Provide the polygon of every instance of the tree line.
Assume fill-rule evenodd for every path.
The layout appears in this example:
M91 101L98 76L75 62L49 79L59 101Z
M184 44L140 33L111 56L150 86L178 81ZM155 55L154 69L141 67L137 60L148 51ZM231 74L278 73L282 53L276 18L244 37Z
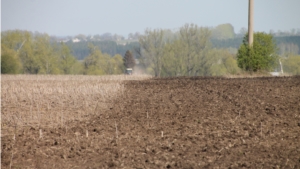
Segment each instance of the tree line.
M211 30L207 27L200 27L194 24L185 24L176 33L169 30L155 29L154 30L148 29L145 32L139 39L140 47L139 51L137 52L140 56L140 61L143 65L148 73L158 77L177 76L219 76L227 74L236 74L240 72L240 70L237 65L236 57L228 51L224 49L219 49L213 48L210 40L211 36Z
M273 36L274 39L276 44L279 48L279 51L277 51L281 54L288 53L300 54L300 49L299 51L300 43L300 36L289 36L275 37ZM242 45L243 41L243 37L234 37L236 38L220 39L212 38L211 40L213 47L218 48L233 48L237 49Z
M257 32L255 40L255 52L247 47L246 41L247 35L242 38L237 38L233 33L233 27L227 24L221 25L214 29L207 27L200 27L194 24L185 24L176 31L172 31L167 29L146 29L143 34L136 34L140 41L132 43L122 43L114 41L83 41L76 43L67 42L65 43L59 42L49 35L18 30L1 32L1 73L47 74L86 74L93 75L116 74L122 74L128 66L123 56L128 56L128 51L132 56L131 60L138 59L139 62L137 66L144 69L144 73L151 74L158 77L179 76L220 76L228 74L238 74L244 71L270 71L279 70L279 62L283 63L284 71L293 74L300 74L299 37L295 36L289 37L275 37L271 34ZM261 50L261 48L265 48L269 46L262 43L270 43L272 49L268 50ZM251 54L252 61L247 60ZM253 65L246 65L253 62ZM75 54L80 56L75 58ZM248 63L243 63L243 60Z
M100 49L92 44L88 45L89 52L82 62L78 60L73 56L70 48L64 43L52 42L50 36L46 34L34 33L26 31L13 30L15 31L7 31L1 32L1 73L18 74L86 74L93 75L116 74L121 74L124 70L122 56L117 54L113 56L102 53Z
M254 37L254 45L250 48L248 44L248 36L246 33L243 38L240 38L241 42L235 42L232 34L233 28L227 25L222 25L218 28L225 28L223 32L218 29L211 29L207 27L200 27L194 24L186 24L177 31L173 32L169 30L155 29L154 30L148 29L145 32L139 39L140 46L139 53L141 62L144 66L147 72L157 77L180 76L217 76L239 74L245 72L266 72L281 71L280 63L281 63L285 73L292 74L300 74L300 60L299 49L297 44L300 38L296 36L290 37L280 37L274 38L273 34L261 32L255 32ZM212 42L221 41L225 44L229 39L236 44L236 46L216 47ZM218 31L221 38L217 39L212 38L212 33Z
M133 50L134 48L138 48L139 44L138 42L131 42L129 43L125 42L121 44L118 44L117 41L108 40L105 40L101 41L82 41L75 43L74 43L71 41L66 42L65 44L70 48L72 53L78 60L82 60L87 56L88 56L90 51L88 46L90 45L88 44L93 44L93 45L98 47L104 53L108 54L112 56L119 54L119 55L123 55L125 54L127 50Z
M70 40L66 43L70 48L73 54L77 59L81 60L87 56L89 52L88 45L90 43L92 43L100 48L102 52L113 56L117 54L123 55L128 50L135 51L135 48L139 48L139 43L138 41L143 34L137 32L134 34L130 33L127 40L123 37L119 39L120 35L113 35L109 33L106 33L102 35L87 36L81 35L74 36L82 41L74 43ZM210 40L211 42L212 48L223 49L223 48L227 49L231 53L236 54L238 49L242 45L245 34L247 34L247 28L242 28L239 33L235 34L234 28L231 24L227 23L228 24L221 24L213 28L209 27L208 28L211 32ZM278 51L280 55L291 54L300 54L299 48L300 46L300 30L293 29L290 31L284 31L286 32L278 31L279 32L270 31L270 33L273 37L278 47ZM168 34L178 34L178 31L164 30Z
M140 46L139 41L123 41L122 43L118 43L118 41L108 40L95 41L91 40L86 41L82 40L82 41L76 43L69 41L65 43L70 49L72 54L79 60L83 60L89 53L88 43L91 43L100 48L102 52L113 56L117 54L123 55L128 49L133 51ZM300 54L300 50L298 50L300 46L300 36L284 36L280 37L273 37L276 43L279 48L279 54L289 53ZM217 38L212 34L211 39L210 37L211 44L213 48L223 49L223 48L227 49L231 48L232 53L236 52L238 48L242 45L243 37L237 37L229 38L234 34L228 33L229 36L222 35L223 38ZM139 35L140 38L143 35Z

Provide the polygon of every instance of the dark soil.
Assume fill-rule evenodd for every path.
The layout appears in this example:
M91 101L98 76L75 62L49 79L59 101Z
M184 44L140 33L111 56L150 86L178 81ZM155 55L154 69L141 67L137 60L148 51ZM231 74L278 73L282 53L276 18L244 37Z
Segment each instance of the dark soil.
M11 134L16 133L14 142L13 135L2 136L1 149L1 165L4 168L26 168L176 168L300 168L300 77L271 77L265 78L226 79L222 78L182 78L154 79L142 81L125 81L125 90L123 95L115 101L109 110L103 111L99 110L97 115L86 121L74 121L60 127L24 127L11 130Z

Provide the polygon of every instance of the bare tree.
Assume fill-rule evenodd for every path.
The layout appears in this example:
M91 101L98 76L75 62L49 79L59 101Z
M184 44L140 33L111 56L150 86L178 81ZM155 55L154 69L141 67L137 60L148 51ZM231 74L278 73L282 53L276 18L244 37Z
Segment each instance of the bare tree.
M186 73L188 76L199 75L205 75L205 69L204 69L207 62L206 51L210 46L210 42L209 40L211 33L211 31L207 28L200 28L196 25L192 24L185 24L180 30L180 39L182 42L182 48L184 60L186 68Z
M155 77L160 77L162 68L162 60L164 47L164 43L163 39L164 31L160 29L154 30L147 29L145 32L146 33L142 36L140 36L139 40L141 48L142 61L147 67L151 67L153 69Z

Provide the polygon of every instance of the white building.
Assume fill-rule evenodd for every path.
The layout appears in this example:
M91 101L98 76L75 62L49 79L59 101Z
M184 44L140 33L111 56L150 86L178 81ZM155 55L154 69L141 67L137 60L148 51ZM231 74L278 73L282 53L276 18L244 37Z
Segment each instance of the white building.
M77 38L71 40L73 41L71 42L76 43L81 41Z

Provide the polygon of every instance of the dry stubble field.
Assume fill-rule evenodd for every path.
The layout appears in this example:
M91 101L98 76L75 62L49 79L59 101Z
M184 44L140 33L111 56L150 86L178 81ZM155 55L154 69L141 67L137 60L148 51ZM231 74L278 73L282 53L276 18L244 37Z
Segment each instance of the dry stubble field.
M223 78L184 78L150 79L144 76L106 76L102 77L92 76L36 76L20 75L18 76L2 76L1 101L1 168L8 168L300 168L300 77Z

